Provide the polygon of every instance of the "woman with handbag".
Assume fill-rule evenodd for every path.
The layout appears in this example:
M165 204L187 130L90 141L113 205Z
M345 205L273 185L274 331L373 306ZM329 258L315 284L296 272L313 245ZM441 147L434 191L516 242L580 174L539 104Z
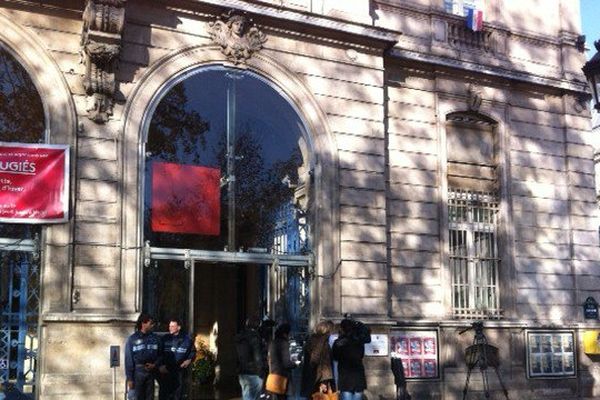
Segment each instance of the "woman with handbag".
M319 397L314 395L320 393L326 393L334 391L335 387L331 354L331 350L329 344L329 337L335 325L330 321L326 320L320 322L316 325L314 333L309 337L303 349L303 362L302 377L300 395L305 398Z
M370 342L370 331L367 326L358 321L347 319L343 319L340 324L340 334L334 343L332 349L333 359L338 361L338 388L341 393L341 400L361 400L363 393L367 386L363 359L365 351L364 344Z
M269 374L266 381L265 388L268 392L274 394L277 400L285 400L287 397L286 393L291 371L296 365L290 360L289 343L289 334L291 329L290 325L286 323L282 323L276 328L273 341L269 345Z

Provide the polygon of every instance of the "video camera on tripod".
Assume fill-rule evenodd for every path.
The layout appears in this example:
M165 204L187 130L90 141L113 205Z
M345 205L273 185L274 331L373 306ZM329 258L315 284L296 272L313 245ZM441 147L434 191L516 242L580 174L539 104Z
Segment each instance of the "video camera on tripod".
M458 333L461 334L473 330L474 332L473 344L465 349L465 357L467 365L470 369L478 365L480 369L484 369L488 367L498 368L499 364L499 350L496 346L489 345L486 337L484 333L484 326L482 321L476 321L471 324L471 327L462 330Z
M473 330L475 331L475 335L483 335L483 330L484 326L482 321L474 321L476 322L472 322L471 326L460 331L459 334L461 335L468 331Z
M498 369L500 364L499 351L497 347L488 344L487 339L484 333L484 326L482 321L475 321L467 328L458 332L462 334L473 329L474 333L473 344L467 347L465 351L465 359L468 369L465 385L463 392L463 400L466 400L468 391L471 373L474 368L478 366L482 376L483 388L486 398L489 398L489 385L487 375L488 366L494 368L504 395L507 400L509 399L508 392L502 380L500 373Z

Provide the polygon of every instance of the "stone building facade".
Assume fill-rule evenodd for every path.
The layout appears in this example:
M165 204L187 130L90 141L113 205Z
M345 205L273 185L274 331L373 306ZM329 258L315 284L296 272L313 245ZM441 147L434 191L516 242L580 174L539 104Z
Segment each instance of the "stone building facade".
M483 320L488 341L499 348L500 375L512 398L596 398L600 390L598 356L584 353L584 337L600 329L598 318L585 318L583 304L600 287L598 228L594 183L594 161L587 90L580 67L585 63L577 0L483 0L484 23L481 32L466 28L464 12L478 2L439 0L154 0L8 0L0 2L0 47L26 70L42 101L46 143L70 145L70 217L67 223L42 225L39 229L40 278L39 329L30 348L37 350L34 381L26 389L40 399L112 399L113 372L109 367L109 346L123 344L141 310L166 312L161 304L178 304L191 328L215 348L224 347L244 316L262 310L277 318L277 303L291 287L275 283L287 269L297 266L304 319L296 325L299 331L326 317L337 322L347 313L368 323L378 339L366 358L369 399L394 396L389 356L392 351L405 357L409 390L415 399L460 399L467 374L463 351L473 340L473 333L458 334L474 321ZM277 126L269 150L290 142L298 159L287 181L303 245L286 252L250 241L240 249L230 235L217 244L177 246L149 231L146 214L151 172L147 169L158 143L180 145L177 133L194 135L193 129L235 131L235 124L208 122L202 103L229 117L247 105L251 131L277 114L297 125ZM225 95L218 83L240 73L251 85L238 84L239 97ZM164 101L180 87L190 102L169 109ZM490 390L501 399L501 387L493 368L489 372ZM231 355L221 350L222 376L232 369ZM172 280L171 299L156 292L157 285ZM471 378L471 388L481 395L482 383L478 369ZM221 190L233 190L235 179L222 173ZM115 386L120 397L124 390L122 366ZM227 156L227 168L250 158ZM172 278L168 263L177 264L179 278ZM227 205L220 215L238 215ZM174 161L176 150L161 161ZM163 142L150 142L164 132ZM219 319L233 312L233 320ZM297 135L286 142L288 131Z

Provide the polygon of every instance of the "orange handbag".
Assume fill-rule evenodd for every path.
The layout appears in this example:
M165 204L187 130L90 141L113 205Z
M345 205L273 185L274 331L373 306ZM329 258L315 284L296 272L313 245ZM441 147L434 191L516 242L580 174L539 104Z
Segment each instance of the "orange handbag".
M311 395L311 400L339 400L339 392L335 391L337 392L332 391L331 385L327 384L327 390L328 391L324 392L319 391Z
M269 392L282 395L286 394L287 390L287 377L271 373L269 373L267 377L265 385L265 389Z

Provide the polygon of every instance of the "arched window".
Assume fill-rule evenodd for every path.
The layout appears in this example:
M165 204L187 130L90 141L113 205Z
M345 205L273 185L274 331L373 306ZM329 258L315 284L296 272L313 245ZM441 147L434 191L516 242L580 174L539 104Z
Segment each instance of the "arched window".
M43 104L40 96L28 73L14 56L0 44L0 141L5 142L34 143L43 143L46 139L46 128ZM39 230L38 226L15 224L0 224L0 237L6 237L24 239L31 239Z
M494 121L476 112L448 114L446 127L449 236L449 265L452 276L452 305L454 317L463 318L499 318L501 314L499 299L500 253L498 247L499 186L498 165L498 144Z
M310 176L309 144L303 122L288 100L257 74L247 71L216 66L199 69L185 76L167 90L155 108L149 127L145 149L144 239L153 247L235 251L259 248L270 252L289 253L301 253L306 250L307 236L302 223L302 213L306 206L306 194Z

